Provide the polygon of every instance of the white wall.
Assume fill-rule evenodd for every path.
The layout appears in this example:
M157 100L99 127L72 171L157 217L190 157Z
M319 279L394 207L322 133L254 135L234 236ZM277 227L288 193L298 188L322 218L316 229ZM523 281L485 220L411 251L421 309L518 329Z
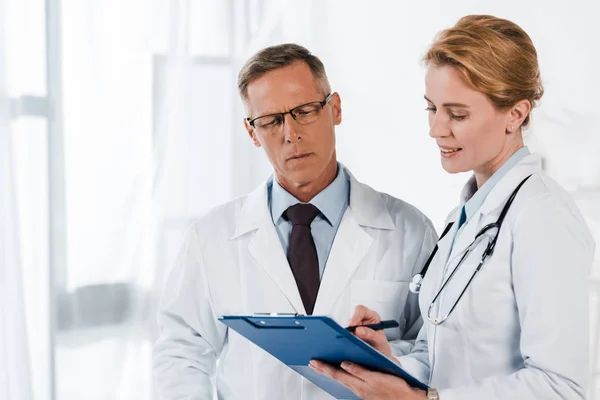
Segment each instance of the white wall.
M446 215L456 205L466 174L450 175L441 170L437 149L429 136L424 101L424 69L420 60L439 31L454 24L461 16L478 13L495 15L513 20L528 32L536 46L546 92L539 108L534 110L532 126L525 132L527 143L532 150L544 155L546 172L572 192L600 243L600 207L594 206L600 194L600 113L597 109L596 95L600 90L600 74L596 71L600 61L600 25L595 20L596 2L584 0L561 2L509 0L492 4L466 0L447 2L440 0L424 2L373 1L368 2L333 0L305 2L266 3L273 11L271 17L280 21L262 41L253 43L243 56L248 56L262 46L289 41L304 44L323 60L333 87L342 97L343 122L337 131L339 157L358 178L377 188L407 200L422 209L440 230ZM241 145L247 163L253 166L251 178L235 186L236 193L242 193L262 181L271 170L261 150L251 147L240 122L238 139L247 143Z
M600 60L593 48L597 48L600 31L592 18L591 2L569 2L560 7L543 2L506 1L485 7L474 1L444 1L410 2L376 1L365 7L363 3L330 0L314 10L316 32L310 47L323 58L335 89L341 93L344 107L344 122L339 131L340 158L361 178L382 190L388 191L418 205L440 226L446 214L458 202L458 193L466 177L448 175L441 170L437 150L428 135L423 82L424 70L419 61L437 32L452 25L460 16L471 13L490 13L514 20L529 32L538 49L542 72L547 91L543 104L534 114L534 122L526 137L530 146L545 155L549 172L564 185L574 188L580 185L600 185L600 134L600 119L595 116L594 89L600 89L600 75L592 71Z
M288 41L303 43L323 60L333 87L341 95L344 115L343 123L338 129L339 159L350 167L356 176L379 189L396 195L419 206L440 228L447 213L457 202L460 189L466 178L465 174L451 176L442 171L436 148L429 137L423 97L424 89L424 69L420 61L437 32L452 25L463 15L475 13L488 13L507 18L519 23L531 36L538 50L546 92L541 107L534 112L534 122L525 139L531 148L545 156L548 172L562 184L574 190L579 186L593 187L600 186L600 134L600 120L592 97L600 88L600 75L594 71L600 60L596 49L600 38L600 27L593 19L594 2L578 0L557 4L537 0L525 2L513 0L484 5L476 1L439 1L417 2L379 1L364 2L336 0L324 0L301 5L288 1L282 12L281 32L268 38L262 45ZM268 170L262 152L246 146L256 167L253 184L263 179Z
M263 45L286 41L304 44L323 60L334 90L339 92L342 98L343 122L337 131L339 159L362 181L410 202L426 213L440 231L447 213L458 203L460 189L467 178L465 174L449 175L442 170L434 141L429 138L424 99L424 69L419 61L438 31L450 26L465 14L491 14L510 19L521 25L530 35L536 46L546 92L540 107L534 111L532 126L526 133L526 142L531 150L544 155L546 171L571 192L586 218L600 248L600 113L597 108L597 96L600 91L600 75L597 71L600 60L600 25L596 20L597 1L574 0L566 2L509 0L500 2L482 2L473 0L412 2L402 1L368 1L323 0L299 4L288 0L283 12L280 36L272 35ZM600 341L598 298L600 283L600 251L597 252L592 284L592 337ZM255 166L253 178L247 184L257 184L269 170L261 150L248 147L248 158ZM600 378L596 377L595 395L600 395ZM600 355L598 345L592 352Z

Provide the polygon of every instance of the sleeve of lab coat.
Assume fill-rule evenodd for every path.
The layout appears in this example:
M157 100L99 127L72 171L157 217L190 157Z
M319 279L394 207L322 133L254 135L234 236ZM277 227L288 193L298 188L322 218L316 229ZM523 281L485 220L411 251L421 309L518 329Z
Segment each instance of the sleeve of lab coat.
M159 307L158 317L159 339L155 345L153 355L154 378L159 398L163 400L185 399L190 400L208 400L213 398L213 384L217 359L221 352L226 336L226 326L219 323L213 312L210 293L196 229L192 227L187 237L186 242L167 281Z
M404 310L405 328L404 334L401 339L392 341L390 343L393 355L397 357L408 354L411 352L415 344L415 342L423 324L421 313L419 308L418 295L409 292ZM420 250L413 259L412 265L413 269L411 277L418 273L420 273L431 252L437 243L438 237L431 222L427 220L425 232L421 242Z
M518 309L521 328L520 346L524 367L511 375L489 377L472 386L445 389L439 391L441 400L470 400L481 399L494 400L517 399L574 400L585 398L589 382L589 317L588 276L592 263L595 245L587 227L573 211L570 205L558 203L557 199L546 195L527 205L517 217L513 231L512 271L514 292Z
M422 326L419 332L414 346L410 354L398 357L397 358L400 364L404 370L415 378L424 383L428 383L430 376L430 366L427 333L426 326Z

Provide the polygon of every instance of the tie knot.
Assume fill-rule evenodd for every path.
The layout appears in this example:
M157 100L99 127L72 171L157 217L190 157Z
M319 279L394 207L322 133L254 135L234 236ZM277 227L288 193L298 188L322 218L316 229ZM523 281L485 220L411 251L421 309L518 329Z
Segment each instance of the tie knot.
M318 208L311 204L305 204L299 203L290 207L284 212L284 216L287 220L291 221L292 225L304 225L309 226L319 213L320 212Z

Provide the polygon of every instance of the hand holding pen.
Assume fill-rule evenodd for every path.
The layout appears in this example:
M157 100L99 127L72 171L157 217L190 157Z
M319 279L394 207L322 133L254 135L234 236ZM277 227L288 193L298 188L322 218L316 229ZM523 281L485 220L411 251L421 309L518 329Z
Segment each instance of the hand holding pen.
M348 330L383 354L391 358L393 357L391 347L388 342L385 334L383 330L389 327L397 327L398 323L395 321L382 321L378 313L364 306L359 306L355 307L355 312L348 325L347 331Z

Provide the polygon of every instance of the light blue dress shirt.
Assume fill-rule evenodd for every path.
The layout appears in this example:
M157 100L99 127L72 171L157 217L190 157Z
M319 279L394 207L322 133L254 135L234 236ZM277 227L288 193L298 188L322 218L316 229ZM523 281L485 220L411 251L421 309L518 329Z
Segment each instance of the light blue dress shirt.
M458 226L454 240L456 240L461 231L461 227L467 223L480 208L483 204L488 195L494 187L507 172L522 159L530 154L528 147L523 147L516 152L490 177L481 188L477 189L476 182L477 181L473 180L473 186L470 190L470 194L466 195L467 201L463 204L460 216L458 222Z
M334 181L309 202L320 210L320 213L311 224L311 230L317 251L319 266L320 278L322 278L327 260L337 231L344 213L349 204L350 186L350 179L344 168L338 164L338 173ZM292 225L290 221L285 220L283 214L289 207L301 202L283 188L274 178L268 188L268 198L271 215L284 251L287 255Z

